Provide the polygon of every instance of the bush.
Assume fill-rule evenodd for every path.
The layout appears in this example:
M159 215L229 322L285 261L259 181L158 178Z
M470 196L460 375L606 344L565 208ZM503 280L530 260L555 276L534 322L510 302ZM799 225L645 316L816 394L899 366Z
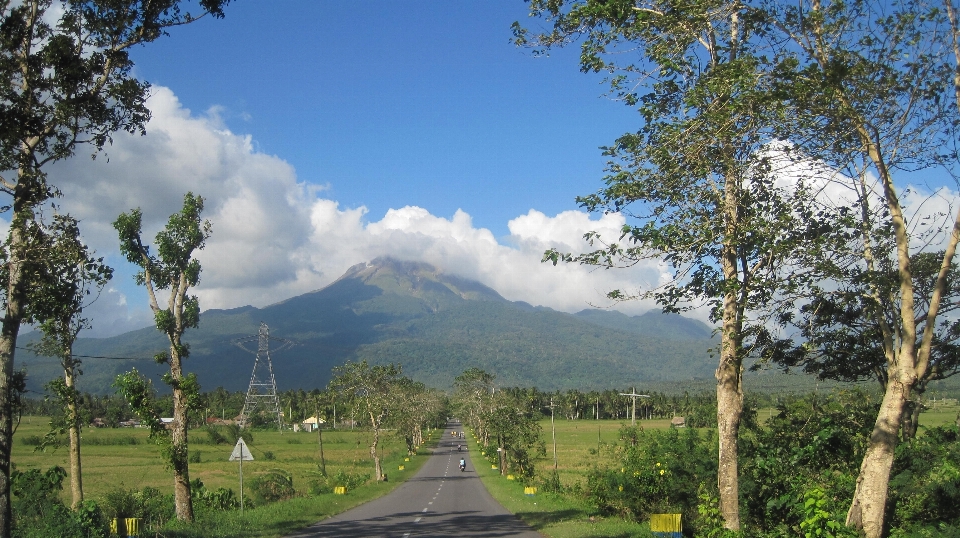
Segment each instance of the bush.
M812 395L779 405L777 414L767 421L764 428L755 428L741 436L741 476L740 487L746 519L755 527L760 529L797 528L807 517L804 498L819 489L830 499L852 499L857 472L864 454L867 440L876 417L878 407L874 397L861 391L839 391L828 396Z
M715 481L717 472L716 437L712 430L703 433L691 428L654 431L644 431L641 427L625 426L621 431L622 445L613 447L616 467L610 468L595 468L587 474L587 494L602 512L614 514L637 521L645 519L652 513L695 513L698 503L697 484Z
M139 491L118 488L107 492L103 501L103 509L107 519L133 517L141 519L145 528L154 529L159 529L169 520L173 518L175 513L173 494L164 495L156 488L147 487Z
M35 435L20 436L20 440L23 445L37 447L41 445L44 440L43 436Z
M256 478L252 487L256 501L265 503L274 502L291 498L296 494L293 484L292 476L286 471L279 469L274 469L263 474Z
M207 426L205 429L210 443L215 445L226 444L229 442L219 427L213 426Z
M236 495L232 489L224 488L218 488L212 491L207 489L200 479L191 480L191 497L195 506L198 510L217 511L223 511L239 509L240 505L240 500Z
M955 425L930 429L913 441L902 443L898 446L890 486L890 499L892 506L891 523L893 527L916 528L946 526L960 527L960 432Z
M193 450L189 452L189 458L188 456L189 463L201 463L201 451L197 450Z
M318 477L310 482L309 493L313 495L327 494L332 493L335 487L346 487L348 491L355 489L366 483L370 478L367 473L349 473L341 469L333 477L325 476Z
M87 501L81 504L77 512L73 512L58 498L66 472L63 468L55 466L42 473L37 469L22 472L15 470L11 473L11 491L13 495L12 512L13 517L12 534L13 538L46 538L54 536L64 538L102 538L106 536L107 529L103 515L96 503L92 501Z

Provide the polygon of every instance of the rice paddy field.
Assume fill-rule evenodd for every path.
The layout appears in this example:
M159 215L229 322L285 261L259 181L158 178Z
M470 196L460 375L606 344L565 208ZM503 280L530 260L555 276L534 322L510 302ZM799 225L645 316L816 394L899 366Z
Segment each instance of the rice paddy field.
M145 487L155 487L164 492L172 492L173 477L171 472L165 468L157 447L148 437L148 430L141 428L85 428L82 433L81 451L84 495L96 500L112 489L140 490ZM311 481L319 476L320 454L317 433L270 431L253 431L253 442L247 444L255 460L243 463L244 482L247 487L257 475L272 469L282 469L293 476L293 484L298 493L307 493ZM189 431L191 480L200 479L208 489L224 488L239 489L239 463L228 461L234 447L233 443L213 444L204 429ZM323 431L323 449L327 473L331 477L341 470L348 473L372 475L372 462L369 451L371 436L368 431L348 430ZM67 447L40 452L36 450L36 441L47 432L49 418L24 416L15 434L12 461L16 468L22 470L37 468L44 470L56 465L69 469ZM400 438L388 434L381 437L383 465L390 479L402 479L405 472L399 470L407 453ZM64 491L65 500L70 492Z

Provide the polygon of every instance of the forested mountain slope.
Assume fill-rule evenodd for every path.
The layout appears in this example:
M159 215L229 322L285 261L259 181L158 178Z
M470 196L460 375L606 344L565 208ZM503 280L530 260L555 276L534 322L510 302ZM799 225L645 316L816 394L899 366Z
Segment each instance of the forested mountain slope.
M247 307L203 312L199 328L185 333L192 350L185 368L196 373L205 391L221 385L230 390L246 390L255 357L234 345L235 340L256 336L260 322L268 324L272 337L293 341L294 346L271 355L278 389L323 387L330 378L331 368L349 360L367 360L375 363L400 362L406 375L440 389L451 386L454 378L467 368L478 367L495 374L502 386L536 386L544 390L610 388L659 381L711 378L716 366L708 351L713 344L708 326L682 316L653 313L631 317L613 311L584 311L574 315L504 299L497 292L477 282L446 274L426 264L382 258L353 267L330 286L262 308ZM160 389L159 375L163 370L149 358L166 347L163 336L151 327L105 339L79 339L74 351L79 355L110 357L139 357L143 360L84 359L80 390L111 393L114 375L134 367L150 376ZM20 351L17 364L27 366L32 390L59 374L56 361Z

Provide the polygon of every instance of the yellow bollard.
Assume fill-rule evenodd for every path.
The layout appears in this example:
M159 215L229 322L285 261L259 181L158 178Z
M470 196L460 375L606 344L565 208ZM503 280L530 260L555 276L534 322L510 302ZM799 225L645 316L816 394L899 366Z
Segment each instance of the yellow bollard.
M140 518L126 518L125 521L127 537L132 538L139 537L140 533Z
M537 487L525 487L524 490L524 494L530 496L535 495L537 491Z
M109 526L111 534L116 535L122 538L137 538L140 534L140 518L112 518Z
M344 486L338 486L334 488L334 493L340 495L345 495L346 493L346 487Z
M650 529L655 535L672 538L681 536L682 530L681 514L650 514Z

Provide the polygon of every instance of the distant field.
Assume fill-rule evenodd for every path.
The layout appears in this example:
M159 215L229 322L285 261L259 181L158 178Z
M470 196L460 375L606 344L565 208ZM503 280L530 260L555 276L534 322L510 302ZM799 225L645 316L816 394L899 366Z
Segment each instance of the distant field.
M558 472L563 485L569 486L583 479L585 471L598 462L598 449L601 444L611 445L619 442L619 430L625 424L629 424L630 420L595 420L584 419L580 420L555 420L556 432ZM535 466L539 475L554 466L550 419L541 420L541 424L547 452L546 457L535 460ZM645 429L666 429L670 427L670 419L637 421Z
M149 440L147 430L139 428L88 428L83 430L81 447L84 493L95 500L114 488L139 490L148 486L157 488L166 493L172 492L173 476L163 465L156 446ZM316 433L302 432L253 431L254 441L249 447L256 461L243 463L245 490L259 473L279 468L292 474L294 486L299 492L307 492L311 480L317 476L320 459ZM239 491L238 463L227 461L233 449L233 444L210 445L205 430L190 430L190 455L200 454L200 463L190 463L190 479L201 479L208 488L226 487ZM324 453L327 464L327 473L332 476L340 469L350 473L373 473L369 451L370 433L357 431L323 431ZM39 453L23 442L33 436L42 436L47 430L48 419L44 417L24 417L14 437L12 460L17 469L48 468L57 464L69 470L67 447ZM390 477L398 477L398 465L405 455L405 448L397 437L387 434L382 441L384 466ZM64 498L68 496L69 487L66 483Z
M933 404L931 408L923 411L920 416L920 425L923 427L931 427L942 426L951 424L955 424L960 413L960 405L954 404L947 405L941 404Z

